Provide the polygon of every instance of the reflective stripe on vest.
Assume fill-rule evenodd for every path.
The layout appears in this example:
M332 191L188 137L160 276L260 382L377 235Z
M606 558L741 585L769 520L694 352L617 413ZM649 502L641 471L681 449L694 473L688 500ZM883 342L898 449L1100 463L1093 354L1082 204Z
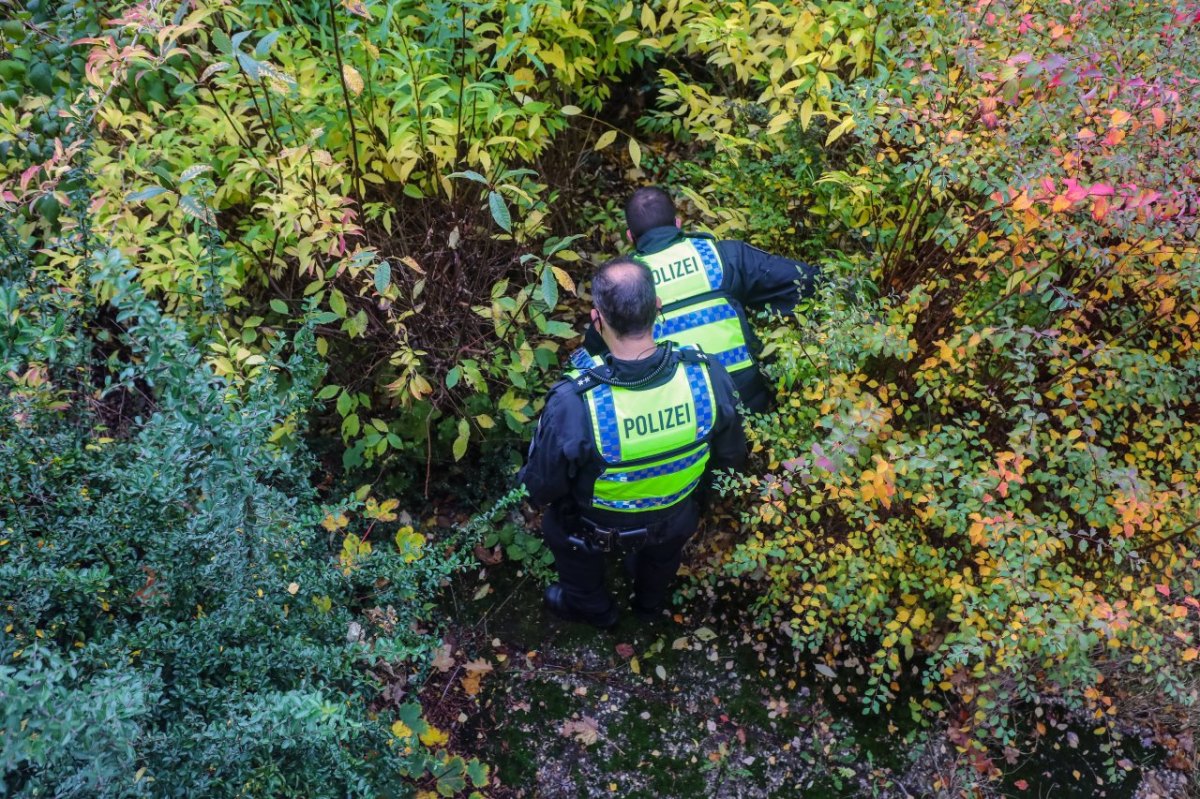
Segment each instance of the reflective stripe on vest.
M654 335L657 340L670 339L680 344L694 346L720 361L727 370L734 371L753 366L740 318L721 289L723 278L723 268L714 242L703 238L685 238L665 249L651 254L638 254L638 258L650 268L654 277L657 295L668 310L663 312L662 321L655 325Z
M686 498L696 487L704 472L710 453L708 440L715 420L714 396L706 366L701 363L684 362L677 364L671 379L656 388L630 389L598 383L584 393L595 443L605 463L605 469L595 482L592 506L606 510L634 512L667 508ZM598 366L604 362L596 357L592 362Z

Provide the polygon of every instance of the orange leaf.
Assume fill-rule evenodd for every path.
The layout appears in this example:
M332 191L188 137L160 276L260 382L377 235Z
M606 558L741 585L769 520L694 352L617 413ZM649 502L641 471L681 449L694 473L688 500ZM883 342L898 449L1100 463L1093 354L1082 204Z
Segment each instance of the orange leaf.
M1162 129L1166 123L1166 114L1161 108L1155 107L1151 112L1154 123L1158 129Z
M1184 662L1189 662L1196 659L1200 654L1197 648L1193 647L1187 649L1182 652L1181 657Z
M1054 198L1051 207L1051 212L1058 212L1066 210L1070 208L1071 204L1070 200L1064 195L1059 195Z
M1117 109L1111 112L1110 123L1112 127L1119 127L1123 125L1132 118L1131 114L1123 110Z

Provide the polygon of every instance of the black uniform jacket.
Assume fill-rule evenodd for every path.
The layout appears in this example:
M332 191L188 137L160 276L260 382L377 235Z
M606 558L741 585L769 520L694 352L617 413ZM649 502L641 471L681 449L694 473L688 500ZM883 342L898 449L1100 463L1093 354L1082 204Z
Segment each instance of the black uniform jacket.
M565 380L556 384L550 391L530 449L528 462L518 478L527 486L532 503L548 507L542 523L546 536L561 535L568 517L581 512L600 526L627 527L647 525L668 519L696 500L695 494L667 509L637 513L624 513L590 508L594 483L603 470L604 462L595 445L584 397L576 391L572 382ZM747 455L747 447L730 376L719 363L711 359L708 363L715 402L715 417L711 440L709 468L742 468ZM609 354L604 357L616 379L634 382L652 373L667 354L667 348L660 346L655 355L636 361L624 361ZM647 387L659 386L671 378L669 371Z
M728 295L742 325L744 335L752 353L757 355L761 347L746 318L745 308L756 310L768 309L789 314L800 299L813 293L819 269L813 266L769 253L738 240L723 240L715 243L723 266L722 290ZM741 399L751 411L765 411L770 405L771 395L757 367L737 370L732 376ZM695 232L685 233L673 225L650 229L637 240L636 249L638 255L654 254L671 246L685 236L693 238L713 238L707 234ZM584 346L592 355L603 354L607 349L602 338L589 326L585 332Z

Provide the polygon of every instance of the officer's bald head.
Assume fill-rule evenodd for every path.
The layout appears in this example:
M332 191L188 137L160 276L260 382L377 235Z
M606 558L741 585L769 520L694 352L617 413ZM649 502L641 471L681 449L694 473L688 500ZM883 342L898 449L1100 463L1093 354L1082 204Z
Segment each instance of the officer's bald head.
M593 302L604 322L618 338L631 338L651 332L659 308L652 273L647 266L625 255L609 261L600 266L593 279L592 292Z

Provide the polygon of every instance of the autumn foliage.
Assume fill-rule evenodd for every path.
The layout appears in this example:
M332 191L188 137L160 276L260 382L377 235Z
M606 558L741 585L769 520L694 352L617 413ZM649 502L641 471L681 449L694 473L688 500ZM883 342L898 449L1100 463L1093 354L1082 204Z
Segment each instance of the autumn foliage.
M1200 2L1021 0L759 3L700 0L431 3L374 0L99 4L34 0L3 26L0 104L0 382L5 436L52 460L28 422L65 433L81 466L58 475L75 492L110 451L132 453L168 389L147 381L162 355L129 333L135 317L157 315L223 422L223 447L261 435L263 453L338 450L322 467L391 482L403 499L293 511L266 524L274 549L245 581L272 579L268 603L301 640L306 624L321 631L340 677L322 690L359 691L342 629L386 567L409 578L388 584L424 620L440 577L463 565L419 523L398 516L438 491L498 496L581 321L589 266L623 247L619 196L646 181L675 186L689 224L821 264L827 280L795 317L757 319L779 406L750 422L755 468L722 481L743 527L708 582L739 583L760 629L824 668L857 657L866 682L855 689L868 711L909 714L946 732L975 776L994 777L1032 731L1019 720L1031 705L1056 704L1107 736L1152 716L1163 738L1197 725L1200 618L1200 221ZM385 748L410 771L400 783L448 793L488 783L487 769L456 756L414 703L396 703L344 716L355 735L325 725L319 753L352 775L361 748ZM103 587L136 634L151 568L160 589L172 576L116 531L113 544L135 553ZM546 564L538 540L513 522L480 538L491 556ZM82 624L107 624L93 585L71 583ZM427 663L437 640L406 637L389 651L396 663ZM25 619L3 642L9 660L48 626ZM289 557L308 569L298 614L284 579ZM250 765L252 777L303 792L304 778ZM41 664L66 685L73 638ZM398 621L375 607L373 641L393 640ZM270 464L250 495L276 497ZM289 382L286 364L305 364L305 381ZM297 465L285 485L306 483Z

